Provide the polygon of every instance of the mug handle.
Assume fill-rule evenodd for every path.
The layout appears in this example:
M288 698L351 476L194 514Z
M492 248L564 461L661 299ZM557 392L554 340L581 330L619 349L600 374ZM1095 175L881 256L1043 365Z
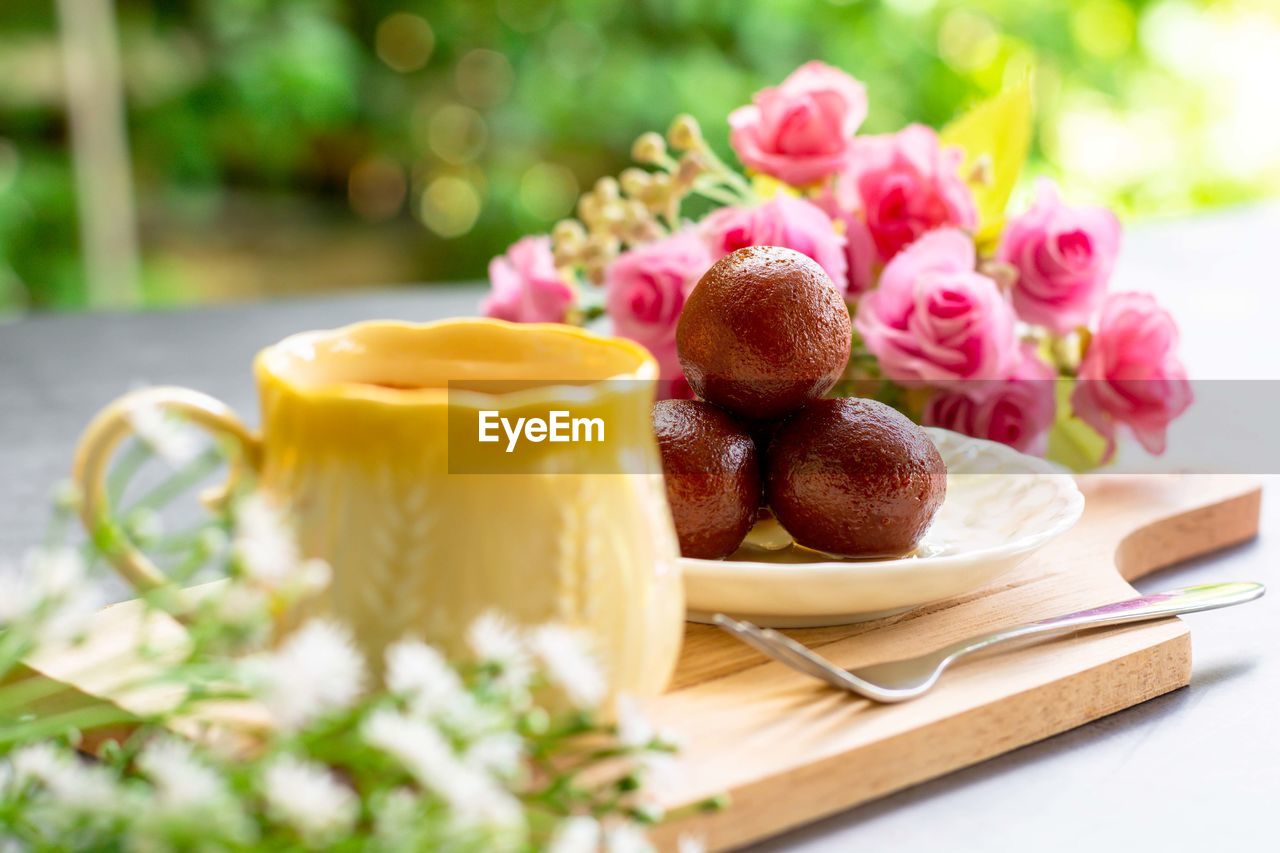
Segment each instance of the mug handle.
M86 428L77 445L73 470L73 481L80 495L80 517L90 537L108 517L110 509L105 483L110 461L117 446L135 431L132 422L133 414L140 408L153 406L198 425L216 435L226 435L237 444L241 452L230 461L227 482L205 502L211 506L228 497L247 468L257 471L261 460L261 442L225 404L206 394L179 387L153 387L131 392L117 399L97 414ZM117 551L106 556L119 573L141 593L169 584L169 579L147 556L123 538Z

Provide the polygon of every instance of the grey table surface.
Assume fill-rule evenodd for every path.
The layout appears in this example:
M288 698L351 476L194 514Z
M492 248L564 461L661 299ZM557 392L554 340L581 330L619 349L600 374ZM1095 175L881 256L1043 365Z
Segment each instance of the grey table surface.
M1214 580L1251 579L1270 583L1277 592L1245 608L1191 616L1195 666L1191 686L1070 732L773 839L759 849L819 851L952 849L994 851L1163 850L1273 850L1280 779L1280 503L1274 500L1280 477L1266 477L1261 537L1253 543L1151 577L1138 585L1145 590ZM474 312L479 290L473 286L393 289L306 300L159 313L35 317L0 326L0 555L13 556L37 540L45 522L50 485L64 477L78 432L97 409L134 384L181 384L214 394L254 421L257 407L248 365L257 350L292 332L377 317L423 320ZM1145 224L1130 231L1113 287L1154 291L1182 322L1184 356L1195 378L1280 379L1280 354L1275 341L1275 317L1280 316L1280 275L1270 254L1280 233L1280 205L1268 205L1185 220Z

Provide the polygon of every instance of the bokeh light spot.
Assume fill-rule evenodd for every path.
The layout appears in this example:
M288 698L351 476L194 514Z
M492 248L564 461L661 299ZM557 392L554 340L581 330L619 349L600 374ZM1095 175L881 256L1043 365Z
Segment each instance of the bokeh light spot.
M375 50L379 58L393 70L403 73L419 70L427 64L435 45L435 37L428 21L420 16L404 12L398 12L390 15L380 22L375 33Z
M578 195L579 187L574 173L563 165L552 163L540 162L526 170L521 179L519 193L521 204L534 216L541 220L549 222L565 217L572 212Z
M482 151L488 139L488 128L482 116L476 110L457 104L450 104L440 108L431 116L427 131L427 138L430 149L443 160L451 164L458 165L474 160Z
M426 226L441 237L448 238L458 237L470 231L478 218L481 206L480 196L475 186L466 179L452 175L442 175L432 180L422 195L420 206L420 217Z
M603 60L605 47L599 31L591 25L575 21L566 21L555 26L547 36L547 62L561 75L571 80L586 76L597 70Z
M1087 0L1073 8L1070 18L1070 27L1073 38L1080 47L1093 55L1103 59L1112 59L1123 55L1133 44L1136 27L1136 19L1130 7L1119 0Z
M908 15L922 15L932 10L935 6L936 0L885 0L885 4L896 11Z
M473 49L464 55L458 62L456 69L456 82L459 94L468 103L481 108L493 106L504 100L510 93L514 80L514 72L506 56L496 51L485 49Z
M382 221L392 218L399 212L407 194L407 182L404 169L399 162L387 156L373 156L360 161L352 169L348 177L348 199L353 210L363 218L373 221Z
M996 58L999 51L999 35L990 20L982 15L962 9L957 9L948 13L941 22L937 36L939 56L951 67L962 72L972 72L986 67Z
M498 0L496 10L499 19L510 28L520 33L531 33L546 26L550 21L555 10L555 3L551 0Z

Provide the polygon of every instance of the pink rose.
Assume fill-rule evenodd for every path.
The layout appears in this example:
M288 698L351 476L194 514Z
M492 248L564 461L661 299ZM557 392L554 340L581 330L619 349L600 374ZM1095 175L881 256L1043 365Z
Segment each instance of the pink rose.
M1177 356L1178 332L1175 321L1149 294L1119 293L1110 296L1103 302L1097 328L1078 372L1079 381L1072 395L1072 403L1076 414L1108 439L1107 459L1114 451L1117 425L1126 425L1148 453L1159 454L1164 452L1167 425L1188 408L1192 401L1192 393L1185 369Z
M922 125L911 125L895 134L857 137L850 166L839 179L841 195L856 200L882 260L887 261L926 232L951 225L971 232L977 225L977 214L971 190L957 172L963 160L962 150L954 147L942 148L935 130Z
M848 282L845 294L847 300L854 301L874 285L876 272L880 266L878 251L865 221L860 202L855 196L851 198L847 197L848 182L837 182L834 186L824 190L814 200L842 229L845 241L847 276Z
M1013 311L992 279L974 271L976 256L971 237L954 228L929 232L891 260L882 273L878 287L861 297L853 324L870 352L876 356L883 374L892 380L937 382L1008 378L1017 360Z
M521 239L508 248L506 254L492 259L489 266L491 293L483 300L480 311L486 316L517 322L563 322L576 299L575 290L557 270L551 248L550 237L530 236Z
M780 194L765 203L752 207L726 207L713 212L702 221L701 230L709 246L714 260L741 248L758 245L770 245L788 248L810 257L825 270L835 286L843 293L847 287L845 237L839 233L830 216L810 201L784 194Z
M939 391L930 398L923 413L923 423L938 426L972 436L1004 443L1024 452L1042 456L1045 451L1048 432L1054 421L1055 413L1054 370L1038 358L1031 347L1024 345L1012 377L975 393L969 390L947 388Z
M1010 220L1005 228L996 258L1010 264L1019 271L1012 293L1013 305L1019 316L1027 322L1044 326L1057 333L1065 333L1086 324L1102 298L1119 249L1121 225L1111 211L1101 207L1071 207L1062 203L1052 182L1043 181L1038 184L1036 201L1027 212Z
M620 255L607 269L605 280L605 310L612 320L617 334L635 341L648 348L658 362L661 380L659 394L662 398L674 396L691 397L676 355L676 326L687 296L713 262L704 243L693 230L684 230L664 239L639 246Z
M846 73L820 62L812 61L799 67L779 87L763 89L754 96L753 104L736 109L729 116L731 146L745 165L794 186L809 184L840 171L849 163L852 138L866 116L867 100L864 85Z

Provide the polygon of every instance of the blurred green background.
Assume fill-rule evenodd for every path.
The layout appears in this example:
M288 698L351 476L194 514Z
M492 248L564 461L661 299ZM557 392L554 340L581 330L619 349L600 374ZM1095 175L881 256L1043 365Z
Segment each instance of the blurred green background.
M1272 0L989 0L982 2L835 0L183 0L11 0L0 5L0 310L77 308L97 304L170 304L258 297L382 283L480 279L489 258L523 233L544 230L571 211L579 190L624 166L633 137L688 110L725 154L726 113L809 58L826 59L866 81L870 94L869 132L893 130L912 120L941 125L970 103L1035 70L1038 129L1031 172L1057 175L1072 198L1110 201L1130 217L1174 215L1277 193L1280 183L1280 7Z

